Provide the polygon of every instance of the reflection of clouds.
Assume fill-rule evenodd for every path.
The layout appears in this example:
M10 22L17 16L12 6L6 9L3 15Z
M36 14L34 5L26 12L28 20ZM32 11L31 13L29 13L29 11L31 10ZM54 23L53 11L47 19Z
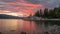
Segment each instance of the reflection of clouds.
M1 19L0 22L0 32L4 32L2 33L6 34L10 31L11 33L11 30L17 30L17 24L18 20L14 19Z

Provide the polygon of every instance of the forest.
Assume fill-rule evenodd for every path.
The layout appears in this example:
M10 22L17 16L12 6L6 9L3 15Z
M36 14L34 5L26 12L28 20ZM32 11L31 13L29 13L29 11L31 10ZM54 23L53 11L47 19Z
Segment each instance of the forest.
M60 18L60 7L57 7L53 9L48 9L48 8L45 8L44 11L42 11L42 9L39 10L37 11L34 16L36 16L36 17L48 18L48 19L52 19L53 18L54 19L54 18L57 18L57 19ZM44 13L43 12L44 12Z

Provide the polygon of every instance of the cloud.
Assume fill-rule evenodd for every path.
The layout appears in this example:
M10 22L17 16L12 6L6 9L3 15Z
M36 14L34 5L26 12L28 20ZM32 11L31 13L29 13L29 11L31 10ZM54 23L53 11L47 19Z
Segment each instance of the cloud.
M36 4L40 4L40 0L24 0L25 2L30 3Z
M52 8L56 7L60 4L60 0L0 0L0 9L3 10L9 10L15 12L24 12L29 13L27 14L33 13L38 10L38 9L47 7L48 8Z
M22 3L33 4L40 4L44 5L44 6L49 8L53 8L59 5L60 4L60 0L0 0L0 1L7 2L21 2L19 3L23 2ZM22 5L23 5L24 4L22 4Z
M4 6L3 4L2 6L9 9L11 10L16 8L16 10L20 10L18 9L22 10L20 9L26 10L24 9L28 10L26 9L31 10L32 10L43 5L39 4L31 4L33 3L30 4L23 1L25 0L20 0L20 2L16 2L18 1L14 2L14 0L9 0L12 2L10 2L7 0L2 0L0 1L5 2ZM8 2L6 2L6 1L7 1ZM12 9L10 9L10 8L11 8Z
M48 8L51 8L58 7L60 3L60 0L24 0L25 2L30 3L37 4L41 4Z
M18 2L20 0L0 0L0 1L7 2Z

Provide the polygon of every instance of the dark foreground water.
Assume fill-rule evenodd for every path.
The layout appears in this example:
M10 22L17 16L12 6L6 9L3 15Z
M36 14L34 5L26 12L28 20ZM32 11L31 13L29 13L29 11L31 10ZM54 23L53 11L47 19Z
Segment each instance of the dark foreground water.
M60 34L60 22L58 21L27 21L20 19L0 19L0 34Z

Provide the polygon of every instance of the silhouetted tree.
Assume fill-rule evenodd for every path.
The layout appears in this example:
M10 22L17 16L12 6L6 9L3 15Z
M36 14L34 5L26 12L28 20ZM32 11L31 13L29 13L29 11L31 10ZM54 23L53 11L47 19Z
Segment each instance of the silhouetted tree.
M44 10L44 17L48 17L48 9L46 7Z
M34 16L39 17L40 17L40 15L39 11L37 11Z
M60 7L56 9L55 12L56 18L60 18Z
M40 10L36 12L34 16L38 17L42 17L42 10L40 8Z
M46 8L44 9L44 13L43 15L41 8L40 10L36 12L34 16L39 17L50 18L60 18L60 7L56 8L48 10L48 8Z
M42 16L42 10L40 8L39 15L41 18Z

